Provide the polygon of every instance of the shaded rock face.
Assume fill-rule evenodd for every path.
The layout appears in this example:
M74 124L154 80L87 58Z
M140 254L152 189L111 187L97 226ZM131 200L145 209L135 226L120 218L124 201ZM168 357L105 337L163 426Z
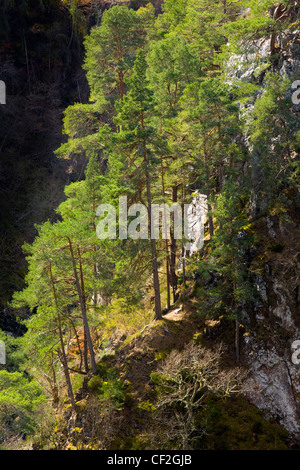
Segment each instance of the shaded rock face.
M227 71L228 80L237 78L246 82L253 81L257 83L261 83L266 71L269 70L275 70L282 75L286 75L294 80L294 76L299 72L300 64L300 31L282 32L276 39L280 53L272 64L267 60L270 56L271 42L271 38L264 37L257 41L249 43L249 53L242 55L232 55L228 62Z
M277 419L289 432L292 438L298 442L300 439L300 426L299 403L300 384L299 377L299 366L292 364L291 357L290 347L287 347L285 351L281 353L274 347L271 349L267 349L265 344L261 343L256 343L255 339L250 339L247 344L246 350L249 357L249 366L250 374L249 378L244 385L244 393L251 403L255 404L258 408L264 411L267 418L273 417Z
M244 392L249 401L265 412L266 417L275 417L290 433L292 438L300 443L300 364L295 363L293 356L293 343L300 339L300 328L295 323L289 303L289 298L280 282L275 278L273 283L269 284L268 293L276 299L274 305L269 305L267 314L268 318L264 317L263 309L258 309L255 316L256 324L253 329L253 334L245 338L244 347L244 354L246 358L249 371L249 376L244 385ZM265 337L261 338L260 328L264 329Z
M290 432L291 438L299 444L300 440L300 362L295 355L296 348L300 349L300 323L299 281L300 263L300 218L291 218L289 214L283 216L268 216L260 221L259 232L264 234L256 255L256 260L263 256L265 260L262 264L261 274L254 274L253 280L258 292L258 297L249 316L248 325L249 335L244 337L243 351L249 374L248 378L244 385L244 392L248 399L259 408L265 412L267 417L274 417Z
M6 334L17 337L23 335L27 330L26 326L18 321L15 314L17 313L12 310L13 309L4 309L0 311L0 329L6 333Z
M6 105L0 105L0 140L1 144L0 167L0 221L0 238L1 242L0 265L0 307L6 307L14 292L24 288L24 277L27 267L22 248L24 241L31 243L36 235L35 224L40 224L49 219L53 221L58 218L55 209L65 197L64 186L79 179L85 163L83 159L78 162L68 162L57 158L54 152L66 140L62 132L63 109L75 102L86 101L88 96L88 88L85 75L82 69L83 51L73 31L72 23L69 13L59 0L44 2L49 5L46 10L41 7L42 2L31 2L25 13L19 2L7 2L6 15L1 11L3 2L0 2L0 24L3 20L2 15L7 17L8 30L0 26L0 79L6 84Z
M251 403L264 411L266 417L273 417L288 430L293 442L300 445L300 361L295 361L293 354L300 338L300 281L299 277L300 267L300 224L299 209L292 198L286 204L290 213L264 217L258 232L264 236L260 246L253 259L261 259L260 268L253 276L253 283L258 293L258 298L253 307L253 311L244 313L243 320L247 327L248 333L243 339L243 360L250 373L244 385L244 393ZM263 79L267 71L277 72L282 76L287 75L293 83L300 70L300 31L281 33L276 39L279 51L278 57L272 64L260 59L270 57L270 38L262 38L250 52L242 56L232 56L228 64L228 82L234 79L258 83L263 91L264 84ZM300 111L300 104L294 103L293 110L296 114ZM293 87L288 92L292 100ZM255 103L248 103L248 109Z

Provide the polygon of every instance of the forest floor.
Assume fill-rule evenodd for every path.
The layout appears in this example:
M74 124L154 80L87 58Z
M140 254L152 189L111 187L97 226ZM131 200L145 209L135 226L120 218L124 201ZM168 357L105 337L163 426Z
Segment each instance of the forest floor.
M184 304L184 309L180 306L172 310L165 315L161 321L154 321L145 327L138 335L134 337L126 344L118 350L115 356L115 367L124 381L129 381L134 391L134 396L140 400L144 400L148 398L152 388L149 382L150 373L154 371L159 362L163 359L174 349L179 351L188 343L203 324L203 320L196 317L192 303L190 304Z

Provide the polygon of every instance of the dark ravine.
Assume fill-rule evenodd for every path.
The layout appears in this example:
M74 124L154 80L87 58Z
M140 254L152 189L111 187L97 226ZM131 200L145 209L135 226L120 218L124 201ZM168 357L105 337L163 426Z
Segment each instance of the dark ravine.
M6 10L2 19L6 21L6 28L0 29L0 79L6 82L6 105L0 106L0 174L1 181L0 198L1 212L0 235L1 240L0 271L0 305L6 306L15 290L22 286L26 268L22 248L23 243L32 241L36 233L34 225L56 218L55 209L64 198L64 186L70 182L81 177L82 171L82 162L75 165L57 159L54 152L63 141L62 130L62 119L64 109L75 101L84 101L88 95L88 89L82 68L83 50L81 37L76 37L69 12L58 0L44 3L48 5L45 9L31 5L27 12L17 7Z
M5 332L5 333L13 336L16 337L22 336L27 330L26 326L18 321L18 320L14 314L15 312L5 308L0 312L0 329ZM26 316L30 315L29 311Z

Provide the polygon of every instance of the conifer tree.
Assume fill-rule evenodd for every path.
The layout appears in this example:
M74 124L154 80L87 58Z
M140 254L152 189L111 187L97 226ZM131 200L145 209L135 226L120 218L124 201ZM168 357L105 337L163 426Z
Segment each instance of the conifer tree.
M251 284L250 275L247 264L248 263L246 253L253 245L254 240L252 228L246 212L246 202L249 196L242 188L231 183L226 183L221 194L217 198L216 208L214 212L219 228L214 235L213 240L213 261L212 265L218 274L219 278L218 285L211 290L210 294L214 298L215 306L215 310L218 315L224 314L235 323L235 341L236 361L238 364L240 357L240 335L241 309L255 298L253 286Z
M178 142L182 140L182 129L178 130L177 116L181 109L180 102L183 92L187 85L198 81L202 75L201 62L198 55L184 36L173 34L152 43L147 58L149 66L147 75L153 92L154 110L152 114L152 123L160 134L161 138L166 144L164 150L161 149L161 174L162 200L166 203L178 203L178 192L183 180L182 169L186 160L184 155L180 154ZM168 297L170 285L173 295L173 303L177 298L177 283L176 264L178 245L174 235L173 223L171 223L170 232L170 246L165 239L167 285ZM171 302L168 301L168 308Z
M137 49L145 44L145 38L153 20L153 7L145 8L140 13L125 6L116 5L104 11L100 25L92 29L90 33L85 39L84 43L86 51L85 55L84 68L90 89L89 103L76 103L68 107L64 113L64 133L68 135L68 141L60 146L56 153L58 157L67 159L85 154L88 158L95 153L100 154L103 148L98 138L98 133L106 123L113 127L113 118L115 114L115 103L119 98L123 98L127 90L126 80L131 74Z
M123 99L117 102L116 107L118 113L115 119L116 124L118 124L120 130L114 137L114 142L117 146L118 152L122 155L124 175L120 174L121 179L127 188L131 193L135 193L135 198L147 207L149 227L148 237L150 235L151 258L154 290L155 312L155 319L161 319L161 313L160 285L158 271L158 258L157 254L156 241L151 235L152 211L153 189L153 180L156 176L156 165L159 161L156 156L157 148L157 142L154 129L149 126L149 114L153 108L152 99L152 94L149 88L146 76L146 71L147 65L144 52L139 49L137 55L129 85L130 89ZM134 179L129 180L124 178L128 166L133 168L134 174ZM114 174L116 161L110 160L110 174Z
M264 90L258 97L255 103L253 110L248 117L247 124L247 131L250 136L250 140L252 160L252 186L253 194L258 205L264 200L265 203L275 197L282 184L286 184L293 171L293 160L292 155L295 156L299 148L298 136L299 128L299 122L292 110L293 103L288 94L291 84L288 77L282 77L274 72L268 74L265 79L265 86Z
M123 98L126 92L126 85L125 81L132 69L135 57L136 50L143 45L145 33L143 29L142 18L133 10L123 6L117 5L104 12L100 27L93 29L85 41L86 51L85 68L87 72L87 77L91 90L90 101L96 101L98 110L101 114L107 106L110 110L110 114L114 113L114 103L116 99Z
M39 234L32 245L25 244L24 249L28 254L29 271L26 280L28 287L21 292L15 294L14 301L16 305L25 305L37 309L37 315L30 319L28 326L29 331L26 337L28 341L31 336L30 323L33 323L33 330L32 339L36 337L37 341L32 340L32 347L38 347L42 346L42 350L48 359L54 350L62 365L69 397L74 412L75 406L75 400L69 372L68 361L66 349L64 330L68 322L68 318L62 313L67 302L67 297L62 292L62 285L58 279L54 266L58 264L57 259L60 255L55 242L55 234L50 223L46 223L39 228ZM43 338L39 338L40 333L35 337L36 327L37 327L46 333L47 341ZM55 373L52 373L52 378L55 383Z

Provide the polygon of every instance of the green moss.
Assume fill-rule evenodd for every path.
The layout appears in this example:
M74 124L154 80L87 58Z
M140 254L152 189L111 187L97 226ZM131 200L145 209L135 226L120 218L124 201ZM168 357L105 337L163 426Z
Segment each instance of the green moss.
M102 380L100 376L96 375L89 380L88 384L88 388L90 392L96 392L100 389L102 384Z
M150 375L151 380L154 385L158 385L162 383L163 381L163 377L161 373L155 372L151 372Z
M111 365L113 358L114 360L114 355L108 354L102 357L100 362L97 365L97 376L104 377L106 377L112 367Z
M145 402L141 402L138 406L138 408L145 411L150 412L150 413L155 411L156 409L156 407L148 400Z
M271 246L270 245L270 250L273 252L278 253L282 253L284 249L284 246L281 244L276 244Z
M168 356L169 352L170 351L160 351L155 353L155 361L160 361L164 359Z
M221 400L215 397L211 397L208 401L205 413L208 424L208 434L205 439L201 444L205 449L214 450L287 450L288 448L286 441L288 437L288 432L274 421L264 419L261 411L251 404L245 399L241 397L237 397L226 400ZM203 421L203 415L198 419Z
M88 387L89 391L97 395L101 403L105 403L110 401L115 407L117 409L121 409L124 403L125 397L125 384L118 378L116 373L110 362L111 357L107 357L100 362L97 367L97 374L90 379L88 383Z

